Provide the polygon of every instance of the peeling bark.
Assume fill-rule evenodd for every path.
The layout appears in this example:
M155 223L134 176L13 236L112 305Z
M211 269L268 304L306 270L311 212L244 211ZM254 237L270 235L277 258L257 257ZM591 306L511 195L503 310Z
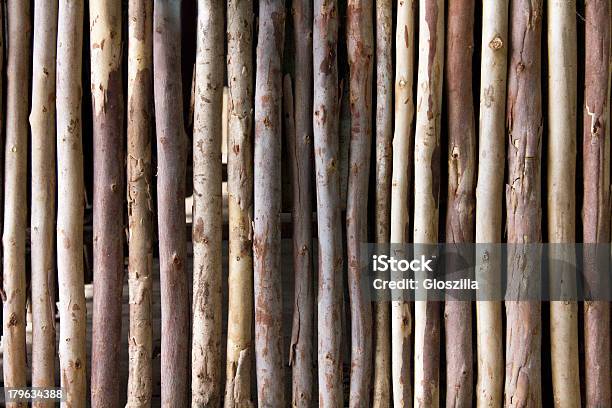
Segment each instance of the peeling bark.
M163 407L186 407L189 387L188 365L189 357L189 332L190 316L188 282L186 268L185 218L186 136L184 131L180 48L181 40L180 2L165 0L154 0L153 27L154 91L158 162L157 183L161 305L161 370L164 374L161 379L161 403Z
M153 253L153 206L151 194L151 170L153 121L153 50L152 46L153 32L152 18L153 16L152 0L130 0L128 24L129 35L128 66L127 181L128 185L127 193L129 225L128 233L129 251L129 288L130 322L128 345L129 349L128 408L150 408L152 395L152 314L151 309Z
M446 41L445 90L447 105L448 129L448 195L446 221L446 242L451 243L474 242L475 216L475 183L476 165L475 156L476 142L473 95L472 90L472 58L474 43L474 16L475 2L471 0L450 0L448 4L448 16ZM447 299L445 303L446 395L446 407L471 407L473 387L472 324L471 302L452 300L453 294L447 292Z
M583 127L583 178L584 182L583 201L583 243L610 243L610 110L611 34L610 19L612 8L609 0L591 0L585 3L585 78ZM587 301L584 305L585 380L586 406L611 406L610 361L610 302L596 301ZM597 266L590 262L594 257L592 253L585 256L584 261L586 284L597 284L598 278Z
M30 118L32 137L31 155L32 165L31 263L32 319L32 387L43 387L47 388L55 386L55 349L56 343L55 310L55 253L54 249L56 169L56 139L55 116L57 21L58 5L57 1L36 1L34 12L34 25L32 89L32 107ZM54 407L54 402L38 401L32 403L34 407Z
M483 243L499 243L502 239L502 201L504 177L504 168L499 164L504 162L505 148L505 116L508 34L508 0L483 2L482 29L479 140L478 177L476 192L476 242L479 243L476 261L476 276L479 282L486 282L493 287L501 275L501 260L495 250ZM501 302L484 300L476 303L477 324L477 372L476 403L479 408L499 407L502 403L503 375L502 321Z
M121 0L94 0L89 3L90 24L91 79L94 157L93 234L94 289L92 335L91 403L93 407L115 407L120 405L121 397L120 393L119 360L115 357L120 353L122 297L124 264L123 249L123 208L125 176L124 172L123 87L121 75L122 19Z
M68 407L80 408L86 406L87 381L86 376L86 308L84 288L83 251L84 196L83 157L81 131L82 127L81 116L82 87L81 89L84 2L65 0L60 0L58 18L56 111L57 115L57 155L58 173L57 248L60 328L59 353L61 384L66 393L64 404Z
M259 15L260 19L256 66L255 118L254 177L254 232L253 241L254 263L255 327L256 360L258 403L260 407L284 407L284 390L282 332L282 305L280 263L280 244L281 180L280 176L281 148L282 80L281 62L284 43L285 13L284 0L265 0L260 3Z
M519 295L539 279L539 268L533 255L534 251L520 245L541 242L541 194L540 190L541 172L542 114L541 91L541 54L542 0L521 0L511 3L511 43L508 82L507 113L508 141L508 183L506 187L507 229L509 244L514 244L508 251L508 280L518 287ZM505 405L509 407L542 406L541 385L541 303L537 301L512 300L506 302L507 327L506 352Z
M253 285L252 232L251 226L253 197L252 125L253 118L252 41L253 6L251 1L229 0L227 4L228 78L229 91L228 136L228 171L229 245L229 284L226 382L224 406L228 408L251 407L251 379L252 343Z

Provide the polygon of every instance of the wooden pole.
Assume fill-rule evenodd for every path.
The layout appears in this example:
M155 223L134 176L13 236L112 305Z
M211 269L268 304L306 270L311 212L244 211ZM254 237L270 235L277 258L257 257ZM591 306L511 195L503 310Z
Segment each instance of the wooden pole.
M504 162L505 153L505 126L506 84L508 36L508 0L483 2L482 23L480 106L478 169L476 196L476 241L478 245L476 261L476 276L479 281L496 283L496 277L500 277L501 260L494 248L486 244L494 244L502 241L502 199L504 180L504 168L499 164ZM503 387L503 362L501 302L492 300L485 295L485 300L476 302L477 322L477 375L476 402L478 408L498 407L502 403Z
M541 241L541 195L540 191L541 171L542 108L541 101L541 55L542 1L519 0L511 3L511 44L508 80L507 117L508 135L508 183L506 187L507 228L509 248L508 257L508 282L515 285L520 281L526 281L530 286L539 279L539 269L535 264L534 250L529 244ZM505 400L506 406L541 406L541 302L532 300L511 300L506 302L507 315Z
M94 298L93 302L91 396L92 407L117 407L121 400L119 375L120 361L116 356L120 353L121 335L123 275L124 269L123 244L124 229L123 222L124 188L125 178L124 169L123 90L121 62L122 56L122 19L121 0L92 0L89 4L90 22L91 84L93 117L94 171L93 220L94 248Z
M229 284L227 352L225 399L225 408L236 408L248 406L251 402L251 380L253 305L253 268L252 245L253 177L252 141L253 119L253 73L252 50L253 5L251 1L229 0L227 4L228 77L229 95L227 167L228 175L229 240Z
M56 106L57 113L58 208L57 213L57 249L60 329L59 344L59 352L61 385L66 392L65 401L66 406L85 407L87 387L86 370L86 308L84 288L83 252L84 195L83 158L81 132L82 70L83 22L84 6L82 1L61 0L59 4L58 21Z
M54 249L56 169L56 139L55 116L56 64L58 1L36 1L34 7L34 28L32 90L32 107L30 117L32 136L31 142L32 176L31 243L32 338L32 387L42 387L47 388L55 386L55 349L56 345L55 316L55 253ZM32 406L42 408L55 406L53 402L35 401Z
M165 0L155 0L153 23L154 92L158 163L157 179L161 309L161 372L165 374L161 378L161 406L183 407L187 405L189 382L188 372L189 350L190 304L186 266L185 218L186 137L184 127L181 70L181 39L180 2Z
M129 227L128 231L129 253L129 285L130 323L128 345L129 349L128 408L147 408L151 406L152 390L152 313L151 309L153 252L153 206L151 192L151 166L153 126L152 122L153 114L153 44L153 4L151 0L130 0L128 8L128 30L129 34L128 65L127 184Z
M27 218L27 160L28 138L28 106L30 46L30 6L28 2L9 0L6 6L8 26L7 71L5 172L4 220L3 241L4 254L3 265L3 288L5 296L3 312L3 370L5 387L26 387L26 282L25 253ZM8 403L8 407L26 407L26 403Z
M260 3L260 20L256 66L255 116L254 181L254 230L253 241L254 263L255 329L257 385L259 405L267 407L284 407L284 390L282 332L282 302L280 266L280 243L281 182L280 173L281 148L282 82L281 62L284 41L285 11L284 0L265 0Z

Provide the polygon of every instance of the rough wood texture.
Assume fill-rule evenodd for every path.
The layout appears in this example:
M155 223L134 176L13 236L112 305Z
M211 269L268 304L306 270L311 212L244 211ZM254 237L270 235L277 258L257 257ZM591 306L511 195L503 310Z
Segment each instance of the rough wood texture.
M585 3L585 79L583 125L583 178L584 182L583 203L583 243L610 243L610 79L611 65L610 61L611 33L610 23L612 8L609 0L592 0ZM587 406L611 406L610 361L610 302L588 301L584 305L585 382L586 402ZM597 281L597 269L589 260L594 254L585 255L585 277L588 283Z
M4 250L3 267L3 287L4 297L2 342L4 351L3 370L5 387L26 387L26 348L25 339L26 317L26 279L25 256L27 217L27 171L28 149L28 108L30 48L30 3L17 0L9 0L6 5L8 42L7 47L7 65L6 126L4 204L3 246ZM8 403L9 407L28 406L24 403Z
M56 180L56 131L55 122L56 58L58 1L36 1L34 11L33 69L32 78L32 105L30 120L32 134L31 145L32 174L31 235L31 284L32 328L32 387L55 387L55 348L56 344L55 301L55 251L54 247ZM53 407L55 402L33 401L33 407Z
M474 242L475 216L475 188L476 162L475 158L476 142L473 95L472 90L472 56L474 45L474 16L475 2L471 0L449 0L448 5L448 17L446 38L445 91L447 107L448 133L448 190L446 224L446 242L451 243ZM452 293L447 293L444 316L445 320L446 380L446 407L471 407L473 389L472 322L471 303L452 300Z
M255 330L257 386L259 407L285 407L283 380L284 354L282 344L282 308L280 262L280 237L281 187L280 167L281 157L282 73L281 68L285 23L285 8L283 0L265 0L260 3L259 15L260 21L258 38L256 66L254 176L254 230L253 241L254 263Z
M193 147L193 224L192 237L194 258L193 269L192 394L192 407L219 407L221 399L221 330L222 326L221 293L221 249L223 216L222 211L222 170L221 153L224 64L218 63L224 59L224 49L221 45L224 38L224 3L219 0L198 0L197 55L195 73L195 91Z
M158 162L157 183L161 302L162 317L161 366L162 377L161 384L161 402L164 407L186 407L189 387L188 365L190 348L189 344L190 304L186 267L185 232L185 189L186 137L184 129L180 47L181 39L180 2L168 0L155 0L153 25L154 91Z
M375 195L376 199L375 216L375 226L376 242L383 244L388 243L390 239L390 228L392 164L393 114L390 108L393 104L393 55L392 51L393 43L393 4L392 0L377 0L375 5L376 57L376 135L375 166L376 178ZM389 408L391 401L391 345L390 304L385 301L373 303L373 374L372 404L374 408Z
M81 84L82 72L83 20L84 9L83 2L67 0L60 0L58 16L57 65L57 78L56 98L57 120L58 206L57 223L57 256L60 324L59 351L61 385L66 391L66 406L75 407L85 407L87 387L86 370L86 308L84 288L83 247L84 198L83 155L81 133L82 91Z
M314 0L313 48L314 86L313 123L315 168L317 202L318 250L318 299L317 311L318 333L318 365L319 407L324 408L342 406L341 324L342 308L342 265L343 261L341 216L340 209L339 112L338 71L337 56L338 34L338 12L336 0Z
M552 243L575 243L576 144L577 130L576 126L577 108L577 62L576 5L575 1L548 1L547 7L548 29L548 63L549 68L548 83L548 119L549 127L547 148L549 153L548 160L547 200L548 204L548 241ZM576 302L566 301L559 301L550 303L550 337L553 395L554 407L581 407L578 350L578 311ZM567 293L568 289L575 288L576 281L574 268L560 269L556 271L551 271L551 288L557 285L557 291L565 293L569 296L577 296L575 291ZM575 254L567 252L567 247L557 248L553 246L551 250L559 253L551 255L558 259L563 259L567 265L576 265Z
M152 308L153 228L153 206L151 194L152 170L151 166L153 127L153 26L152 21L153 13L153 0L130 0L128 24L129 40L128 58L127 169L127 177L129 265L129 288L130 324L128 344L129 350L129 370L127 408L146 408L151 406L152 390Z
M415 188L414 242L424 244L436 243L438 238L440 178L440 138L442 91L442 79L444 63L444 0L419 0L419 65L418 69L416 129L415 138ZM415 303L415 334L414 401L415 407L437 407L439 403L440 325L440 306L439 302L419 301Z
M94 292L92 334L91 401L92 407L116 407L122 402L118 373L120 361L117 357L121 340L121 316L124 262L123 251L124 228L123 224L124 186L125 182L124 165L124 135L123 124L124 104L121 62L122 58L122 13L120 0L94 0L89 2L90 23L91 83L94 151L93 234Z
M396 49L395 86L395 125L393 141L393 158L391 204L391 233L390 242L395 245L410 242L410 228L409 230L412 162L411 158L412 148L412 133L414 113L414 104L413 89L415 65L415 50L416 42L414 24L417 4L416 0L397 0L397 24L395 36ZM412 321L411 304L407 301L393 300L391 304L392 354L391 362L392 366L393 402L395 406L410 406L413 399L411 381L411 351Z
M533 248L522 245L541 241L541 194L540 190L541 174L542 114L541 89L541 54L542 0L522 0L512 2L510 11L511 43L508 84L507 113L508 141L508 183L506 188L507 230L509 244L514 244L508 251L508 282L526 282L526 286L520 285L519 294L539 280L539 268L535 263ZM537 301L506 301L507 328L506 345L506 373L504 397L506 406L512 407L529 406L537 407L542 405L541 386L541 304Z
M253 15L253 6L251 1L229 0L227 4L228 78L229 93L228 134L228 180L229 238L229 281L227 353L225 399L224 403L226 408L249 407L251 402L251 384L253 304L252 212L253 208L253 162L252 155L253 93L252 35Z
M502 239L502 202L504 179L504 168L499 164L504 162L505 150L505 121L508 33L508 0L483 1L482 22L480 106L478 174L476 193L476 242L481 244L478 248L476 258L476 276L480 282L494 282L499 279L501 264L496 251L481 243L499 243ZM502 321L501 302L487 301L480 301L476 303L477 323L477 372L476 403L479 408L499 407L502 402L503 372Z

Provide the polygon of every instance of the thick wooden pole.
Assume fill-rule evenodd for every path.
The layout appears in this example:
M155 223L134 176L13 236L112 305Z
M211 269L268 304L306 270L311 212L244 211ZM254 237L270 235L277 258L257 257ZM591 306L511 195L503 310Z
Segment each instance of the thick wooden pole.
M227 167L228 175L229 245L229 284L227 352L225 397L224 406L230 408L248 406L251 400L251 372L253 351L252 347L253 281L252 236L253 186L252 132L253 128L253 77L252 44L253 6L251 1L229 0L227 4L227 41L228 55L227 59L229 95Z
M499 164L504 162L505 150L505 121L508 32L508 0L483 2L482 23L480 106L478 172L476 195L476 242L480 244L477 251L476 265L476 277L481 282L495 281L495 276L500 276L501 260L485 243L499 243L502 239L502 200L504 180L504 168ZM485 300L477 302L477 377L476 398L477 408L499 407L502 402L503 390L503 363L501 302L491 301L485 296Z
M124 228L123 223L124 189L125 177L124 173L123 86L121 65L122 53L122 13L120 0L93 0L89 2L90 27L91 79L94 156L93 232L94 236L94 287L92 340L91 407L117 407L121 400L119 375L120 361L116 356L120 353L121 336L123 273L124 266L123 247Z
M150 408L152 395L152 314L151 309L153 249L153 206L151 194L152 171L151 166L153 127L153 47L152 0L129 0L128 16L129 47L128 51L127 182L129 228L128 232L129 252L129 282L130 324L128 344L129 349L128 408Z
M261 407L284 407L284 389L282 333L282 302L280 264L280 244L281 180L280 175L281 149L282 77L281 65L284 40L285 14L284 0L265 0L260 3L260 21L256 65L254 175L254 227L253 242L254 264L255 328L256 360L258 402Z
M161 378L161 404L165 407L186 407L189 387L188 367L190 344L189 333L190 315L188 281L186 266L185 219L186 137L184 127L181 70L181 34L180 10L181 2L168 0L154 0L153 33L154 89L158 163L157 178L161 306L162 321L161 350L161 372L165 374Z
M552 243L575 243L576 145L577 130L576 126L577 108L577 62L576 1L549 1L547 6L548 28L548 60L549 64L548 87L549 96L548 101L548 178L547 182L548 212L548 240ZM578 307L576 302L566 301L553 301L550 305L550 338L553 391L553 399L556 407L581 407L578 350ZM572 270L550 271L551 288L556 287L556 292L564 292L569 288L575 288L576 279ZM570 265L576 264L575 254L564 245L563 247L552 246L551 251L567 258L562 258ZM567 295L576 296L575 289Z
M390 244L405 244L411 241L409 229L412 161L410 156L413 137L412 130L414 115L414 102L413 89L415 65L415 37L414 22L417 4L416 0L397 0L397 25L395 33L396 60L395 73L395 126L393 140L393 151L391 205L391 219ZM391 359L393 402L394 406L410 406L413 399L411 381L411 347L412 323L411 302L394 298L391 304L391 319L392 337L391 341L392 355Z
M338 25L337 0L314 0L313 48L314 85L313 124L317 209L319 274L318 281L317 319L318 329L318 365L319 407L324 408L338 407L342 405L341 323L342 303L342 234L340 206L339 119L338 67L337 60Z
M55 118L56 66L58 1L36 1L34 11L33 71L32 76L32 107L30 117L32 136L31 155L32 165L31 262L32 319L32 387L55 387L55 348L56 344L55 309L55 249L54 251L56 168L56 135ZM35 401L33 407L54 407L54 402Z
M509 244L513 245L508 251L508 281L514 284L522 280L533 283L539 280L539 270L534 261L534 249L527 244L541 242L541 194L540 190L541 170L542 109L541 94L541 34L543 11L541 1L521 0L511 2L511 44L508 83L507 114L508 138L508 183L506 188L507 230ZM506 346L506 372L504 398L506 406L541 406L541 302L531 300L511 300L506 302L507 327Z
M199 0L198 5L198 16L197 53L195 75L194 133L193 138L193 223L192 237L194 257L193 272L193 301L192 378L192 407L219 406L221 398L221 310L221 255L222 227L222 174L221 151L224 64L218 63L224 59L224 3L219 0Z
M28 103L30 50L30 6L28 1L8 0L6 6L8 26L7 65L6 127L5 164L3 246L4 250L3 267L3 290L5 295L3 313L3 370L5 387L26 387L26 341L25 337L26 317L26 284L25 253L27 216ZM11 403L6 406L25 407L26 403Z
M610 243L610 115L611 29L610 24L612 8L610 0L592 0L585 3L585 79L583 125L583 178L584 182L583 203L583 243ZM586 402L588 406L611 406L610 362L610 302L588 301L584 305L585 382ZM593 279L597 278L598 271L588 258L594 256L594 251L589 251L584 261L587 284Z
M351 105L351 129L346 221L348 262L348 280L351 316L351 362L349 407L369 407L371 389L372 337L372 323L369 293L365 293L365 288L362 264L362 243L367 242L367 210L372 124L373 17L373 0L349 0L347 7L347 39L350 73L349 89Z
M419 53L418 82L414 164L415 172L415 187L414 244L436 244L438 237L440 178L440 137L442 94L442 79L444 63L444 0L419 0ZM414 401L415 407L437 407L439 403L440 325L440 306L439 302L419 301L415 303L415 334Z
M446 222L446 242L451 243L474 243L475 213L476 140L472 80L472 56L474 45L474 0L449 0L448 5L448 15L446 39L445 90L448 124L448 192ZM470 302L452 300L452 293L445 303L446 396L446 407L471 407L473 390L472 315Z
M86 406L86 308L84 288L83 249L84 196L83 157L81 133L82 126L81 117L82 90L81 86L84 6L82 1L60 0L58 16L57 71L56 105L57 113L58 212L57 217L57 249L60 329L59 344L59 352L61 385L66 391L66 406L82 408Z

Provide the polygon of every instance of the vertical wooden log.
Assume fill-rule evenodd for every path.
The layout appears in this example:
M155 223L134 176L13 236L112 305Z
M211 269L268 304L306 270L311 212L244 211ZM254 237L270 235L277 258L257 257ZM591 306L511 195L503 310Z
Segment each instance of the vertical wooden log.
M339 119L338 67L337 60L338 26L338 9L336 0L314 0L313 48L314 87L313 122L315 169L317 202L318 250L318 302L317 307L319 407L325 408L342 406L342 376L341 343L342 283L342 266L343 260L340 204Z
M542 107L541 102L541 49L542 1L520 0L511 3L511 46L508 81L507 118L508 134L508 183L506 187L506 199L508 243L512 245L508 253L508 282L528 281L533 282L538 280L539 268L530 262L534 251L528 244L541 241L541 196L540 192L541 168ZM505 400L505 406L541 406L541 305L539 301L519 300L506 301L506 312L507 316Z
M551 243L575 243L575 184L576 174L577 58L576 7L575 1L549 1L547 6L548 28L548 60L549 64L548 87L548 121L549 125L548 150L548 178L547 182L548 214L548 238ZM581 407L578 350L578 311L576 302L566 301L552 301L550 305L550 328L553 400L556 407ZM557 294L565 291L569 288L574 290L570 295L576 296L575 287L576 281L573 269L565 270L550 270L551 290L555 285ZM568 265L576 265L575 253L568 253L568 248L552 246L551 250L557 260L561 255Z
M92 348L91 399L92 407L117 407L121 401L119 376L120 362L116 356L120 353L121 334L123 274L124 270L123 243L124 230L123 223L124 188L125 178L124 172L123 87L121 64L122 54L122 19L121 0L92 0L89 5L90 19L91 84L92 102L94 158L93 238L94 286L92 333Z
M375 215L376 235L376 242L382 244L390 243L390 228L392 164L393 116L390 108L393 104L393 33L393 4L392 0L377 0L375 6L376 41L375 45L376 49L376 146L375 157L376 185L375 189L376 205ZM374 333L373 342L373 375L372 404L374 408L390 408L391 390L390 376L391 372L391 343L390 306L388 302L383 301L373 303L373 329Z
M59 349L61 384L66 393L65 406L86 407L86 308L84 288L83 254L84 190L81 111L82 91L81 86L84 6L82 1L60 0L58 18L56 111L57 115L58 206L57 225L57 248L60 328Z
M415 49L416 41L414 29L414 23L417 1L399 0L397 4L397 24L395 36L396 57L395 78L395 125L393 141L392 195L391 208L391 232L390 243L395 244L404 244L410 242L410 229L409 231L411 184L411 161L412 131L414 115L414 103L413 88L415 65ZM392 353L393 406L411 406L413 398L411 383L411 352L412 316L410 302L394 298L391 304Z
M32 78L32 107L30 117L32 135L31 150L32 167L31 254L32 327L32 387L43 387L47 388L55 386L55 270L54 231L55 227L56 151L55 126L56 58L58 1L36 1L34 11L33 69ZM34 401L33 407L54 407L54 402Z
M584 181L583 204L583 243L610 243L610 83L611 61L610 57L611 37L610 19L612 8L609 0L593 0L585 3L585 79L583 125L583 177ZM610 307L608 302L589 301L584 304L585 381L586 402L587 406L611 406L610 362ZM594 256L592 251L585 259L585 275L588 283L597 277L598 269L587 258Z
M128 344L129 349L128 408L147 408L151 406L152 390L152 316L151 309L153 253L152 241L153 237L153 206L151 194L151 166L153 126L153 47L152 0L130 0L128 8L128 22L129 42L128 55L127 178L128 187L127 191L129 226L128 232L129 252L129 282L130 324Z
M3 267L3 289L5 296L3 312L3 370L5 387L26 387L26 341L25 337L26 319L26 284L25 253L27 218L27 175L29 71L30 51L30 6L28 1L8 0L6 7L8 24L6 121L4 226L2 239L4 251ZM8 403L9 407L28 406L24 403Z
M153 26L154 92L158 161L157 181L161 308L162 319L161 350L161 372L165 374L161 378L161 404L165 407L182 407L187 405L188 386L189 336L190 313L189 306L188 277L186 270L185 217L186 137L184 127L181 70L181 39L180 2L167 0L155 0Z
M282 304L280 262L280 244L281 180L280 176L281 146L282 74L281 65L284 42L285 12L284 0L265 0L260 3L259 15L260 19L256 63L254 177L254 233L253 240L254 262L255 332L258 402L261 407L284 407L284 390L282 332Z
M446 242L451 243L469 243L474 241L475 213L476 138L472 86L472 56L474 44L474 16L475 2L471 0L449 0L448 5L448 17L446 38L445 91L447 104L448 126L448 195L446 221ZM471 407L473 390L472 323L471 302L452 300L452 293L445 303L446 397L446 407Z
M227 353L225 399L224 403L226 408L245 407L251 403L251 363L252 359L253 269L252 246L253 178L252 138L253 122L253 79L252 43L253 5L251 1L227 0L228 80L229 91L228 136L228 180L229 238L229 283Z
M372 337L372 323L369 293L365 293L365 288L362 264L362 243L367 241L367 202L369 178L372 120L373 16L373 0L349 0L347 7L347 42L350 73L349 90L350 94L351 128L346 224L347 232L348 278L351 318L351 344L350 407L369 407L371 389Z
M221 359L221 276L222 206L222 175L221 150L224 65L219 63L224 57L224 6L221 0L198 0L198 42L196 63L193 150L193 224L192 237L194 257L193 274L193 328L192 351L192 406L197 407L211 406L216 407L220 405L221 395Z
M476 242L480 244L477 251L476 272L478 280L484 282L495 281L494 277L500 275L501 261L486 243L499 243L502 239L502 199L504 179L504 168L499 164L504 162L505 142L505 121L508 32L508 0L483 2L482 20L480 108L479 135L478 179L476 191ZM485 300L477 302L477 376L476 403L479 408L499 407L502 402L503 372L502 323L501 302Z
M438 237L440 177L440 133L442 94L442 79L444 63L444 2L440 0L419 0L419 52L415 146L415 194L414 239L415 244L436 244ZM437 407L439 403L440 323L440 306L439 302L419 301L415 303L415 382L414 399L415 407Z

